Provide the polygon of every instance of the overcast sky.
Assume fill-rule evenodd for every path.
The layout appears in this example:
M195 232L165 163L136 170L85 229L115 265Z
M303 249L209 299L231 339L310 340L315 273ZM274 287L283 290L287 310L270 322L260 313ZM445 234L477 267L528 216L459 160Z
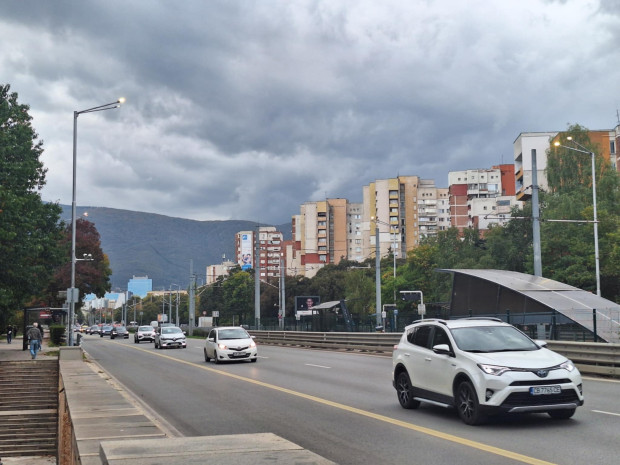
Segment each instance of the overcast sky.
M29 104L34 126L45 146L43 161L48 170L43 199L71 205L73 113L126 97L123 108L78 116L77 204L134 210L199 220L243 219L278 224L290 221L303 202L342 197L360 203L364 184L401 175L416 175L447 188L449 171L482 168L513 161L513 142L521 132L563 130L575 122L591 129L612 129L618 124L617 111L620 107L620 0L442 0L370 0L140 1L136 0L32 1L0 0L0 81L19 94L20 103Z

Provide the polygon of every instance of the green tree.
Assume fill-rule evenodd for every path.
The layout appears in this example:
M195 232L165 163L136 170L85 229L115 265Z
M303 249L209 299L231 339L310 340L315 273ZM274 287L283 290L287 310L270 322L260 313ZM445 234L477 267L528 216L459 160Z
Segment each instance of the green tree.
M225 299L221 303L220 318L231 320L233 315L235 316L235 324L254 324L254 283L253 274L244 271L240 270L232 270L228 278L222 284Z
M10 85L0 85L0 255L2 262L0 269L0 309L5 323L16 311L27 304L45 288L55 269L63 260L62 251L58 246L61 235L62 227L60 220L61 207L57 204L46 203L41 200L40 191L45 184L46 171L40 159L43 152L43 145L31 124L32 119L28 112L29 106L18 103L18 93L10 93Z
M89 260L77 260L75 270L75 283L80 292L80 298L92 293L101 299L110 289L110 277L112 273L107 255L102 252L100 236L94 224L86 219L78 218L76 222L76 257L81 258L85 255L89 256ZM68 224L59 242L59 246L63 251L63 264L56 269L52 280L45 291L45 304L54 307L60 307L66 298L59 296L59 292L71 287L71 225ZM81 302L77 302L76 307L76 318L81 321L83 317L81 311Z
M593 206L592 159L590 155L561 147L553 147L547 153L547 176L549 184L549 192L541 194L541 202L545 207L542 212L541 237L541 250L543 269L543 275L592 292L596 292L595 254L594 249L593 227L591 223L574 223L544 222L548 219L582 220L591 221L593 217ZM600 156L601 149L590 141L587 129L574 124L562 135L561 142L563 146L571 146L568 135L579 144L595 154L595 165L600 269L601 285L601 294L607 298L615 298L619 293L619 280L617 257L614 252L617 247L617 228L620 217L619 179L618 174L607 160Z

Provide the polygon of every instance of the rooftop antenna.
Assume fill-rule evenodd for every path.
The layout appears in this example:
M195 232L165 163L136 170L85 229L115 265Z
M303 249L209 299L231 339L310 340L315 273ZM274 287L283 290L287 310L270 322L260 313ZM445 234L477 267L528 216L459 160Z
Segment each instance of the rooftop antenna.
M618 109L616 110L617 116L617 121L619 125L620 123L620 114Z

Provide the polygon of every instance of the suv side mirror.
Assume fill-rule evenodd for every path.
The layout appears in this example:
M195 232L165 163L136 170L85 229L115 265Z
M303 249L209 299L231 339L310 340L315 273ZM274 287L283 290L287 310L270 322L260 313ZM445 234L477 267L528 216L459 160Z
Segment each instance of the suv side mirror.
M448 355L452 355L452 353L448 344L439 344L434 346L433 346L432 350L436 353L439 354Z

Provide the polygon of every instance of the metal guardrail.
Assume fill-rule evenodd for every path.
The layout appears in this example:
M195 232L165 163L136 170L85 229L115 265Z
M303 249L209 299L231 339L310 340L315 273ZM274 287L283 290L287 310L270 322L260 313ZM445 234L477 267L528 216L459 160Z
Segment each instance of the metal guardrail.
M263 344L267 344L349 351L360 351L390 356L393 350L393 346L399 342L402 333L367 333L345 332L306 332L284 331L269 331L249 330L250 334L254 336L256 341ZM573 361L582 374L592 374L620 378L620 344L580 342L547 341L549 349L564 355Z

